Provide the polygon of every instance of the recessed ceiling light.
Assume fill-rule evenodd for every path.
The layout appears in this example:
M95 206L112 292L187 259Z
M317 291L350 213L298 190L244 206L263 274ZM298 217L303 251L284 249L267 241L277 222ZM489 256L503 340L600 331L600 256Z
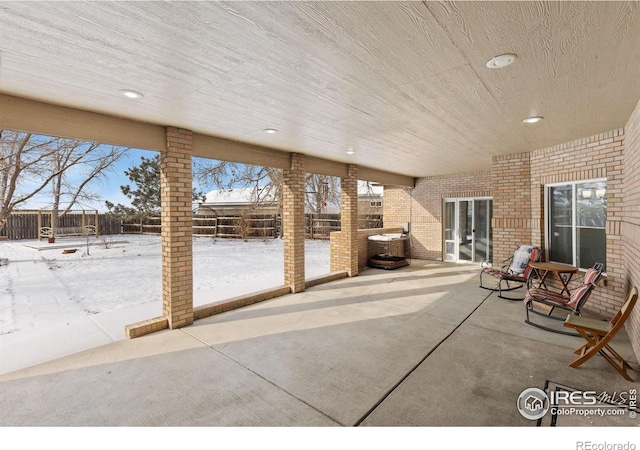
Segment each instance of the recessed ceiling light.
M514 62L517 57L517 54L505 54L494 57L486 63L486 66L493 69L502 68L507 66Z
M522 122L529 124L537 123L543 119L543 117L539 116L533 116L535 117L530 117L522 120Z
M274 134L278 132L278 130L273 128L267 128L263 130L266 133L270 134Z
M140 93L136 91L125 89L119 91L122 95L128 98L133 99L138 99L143 97L143 94Z
M350 148L345 152L350 155L351 155L355 153L356 152L352 149L354 148Z

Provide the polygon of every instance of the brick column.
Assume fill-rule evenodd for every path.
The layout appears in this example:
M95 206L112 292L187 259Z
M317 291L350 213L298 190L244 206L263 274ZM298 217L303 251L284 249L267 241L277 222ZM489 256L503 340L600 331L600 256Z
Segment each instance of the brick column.
M305 180L304 155L292 153L291 157L290 170L283 170L283 225L284 247L284 284L290 286L293 293L305 291L305 250L304 246L305 238L305 217L304 213L305 195Z
M522 244L532 244L531 219L532 215L531 204L531 162L529 153L516 154L494 157L492 165L493 209L492 225L493 231L493 262L499 262L511 257L516 246ZM534 245L540 245L537 241Z
M348 172L347 177L341 179L340 207L341 213L341 229L339 236L331 247L331 271L347 271L350 277L358 275L358 207L358 169L356 165L348 165Z
M161 153L160 163L161 195L162 286L163 292L163 316L168 319L170 329L183 327L193 322L192 223L192 131L170 127L166 128L167 150Z

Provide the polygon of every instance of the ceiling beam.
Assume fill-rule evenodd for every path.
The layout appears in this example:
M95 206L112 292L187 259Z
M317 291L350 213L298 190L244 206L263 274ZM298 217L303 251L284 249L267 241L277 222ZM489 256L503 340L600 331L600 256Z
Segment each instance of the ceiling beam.
M290 156L288 152L282 151L260 146L197 133L193 133L192 152L193 156L197 157L255 165L283 169L288 169L290 165Z
M162 151L166 145L165 128L161 126L57 105L6 95L0 93L0 129L8 129L44 135L65 137L140 149Z
M160 152L164 150L166 145L165 127L129 119L31 100L0 93L0 129L8 129L44 135L57 136ZM289 152L193 132L192 155L198 157L285 169L289 168L290 160ZM381 170L359 166L359 179L389 185L414 186L414 178ZM339 177L346 177L348 164L307 155L305 159L307 172Z
M415 188L415 178L410 176L398 174L377 169L359 166L358 169L358 179L373 182L383 185L394 185Z

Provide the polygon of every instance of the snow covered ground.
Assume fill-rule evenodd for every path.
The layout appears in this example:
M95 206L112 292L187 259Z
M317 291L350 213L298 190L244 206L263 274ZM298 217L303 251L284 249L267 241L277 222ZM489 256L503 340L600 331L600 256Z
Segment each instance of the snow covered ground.
M143 235L119 235L91 239L89 247L83 239L57 239L55 245L36 241L0 242L0 258L8 258L8 264L0 266L0 374L8 372L125 338L124 333L125 325L161 315L161 248L159 236ZM194 306L200 305L283 285L283 244L279 239L245 241L204 238L194 238ZM329 241L306 241L306 278L329 273ZM62 253L67 248L76 248L76 253Z

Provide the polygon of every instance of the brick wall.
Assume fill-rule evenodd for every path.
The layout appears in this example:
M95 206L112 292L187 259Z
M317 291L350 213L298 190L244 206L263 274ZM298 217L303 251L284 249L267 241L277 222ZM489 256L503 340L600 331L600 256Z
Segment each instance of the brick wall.
M622 217L622 205L624 132L621 128L589 137L547 148L530 152L531 176L530 180L531 202L531 221L530 225L532 242L544 248L545 241L544 200L544 185L549 184L599 178L607 178L607 206L606 239L607 258L606 262L607 272L607 286L598 286L584 307L611 317L619 308L625 296L626 284L624 278L623 249L620 228Z
M385 227L402 227L404 223L410 223L411 243L411 257L418 259L443 260L443 229L442 218L443 202L445 198L471 197L488 197L492 195L491 176L489 172L472 173L421 178L417 179L415 188L411 189L394 186L385 186L384 191L383 217Z
M410 221L412 242L411 253L412 258L443 260L443 236L442 211L444 198L492 196L493 200L493 259L500 262L511 256L516 245L526 243L540 246L544 250L545 233L544 212L544 184L606 177L608 206L607 217L607 285L594 292L587 307L609 316L619 309L626 288L622 271L624 266L621 233L624 132L620 129L531 152L494 157L491 173L477 173L432 177L418 179L414 190L398 187L385 187L384 222L385 227L399 227Z
M609 316L617 312L625 298L631 283L640 287L640 175L640 103L623 129L618 129L532 152L494 157L490 174L482 173L422 178L418 180L414 190L397 187L384 187L384 226L397 228L406 222L411 222L412 258L443 260L442 209L444 198L493 196L493 222L494 261L501 261L512 255L515 245L529 242L545 249L544 185L548 184L599 178L607 178L607 220L606 224L607 270L607 283L595 290L585 308ZM640 306L633 313L627 326L636 354L640 358Z
M498 261L503 261L511 256L516 246L532 242L531 230L532 222L530 179L531 170L529 153L502 156L493 158L491 175L493 191L493 216L492 220L493 236L493 260Z
M622 191L623 204L622 215L622 236L623 248L622 252L624 267L623 277L627 283L626 290L632 285L640 287L640 102L626 124L625 130L624 161L624 167L623 171L624 183ZM640 362L640 305L636 304L636 306L627 322L626 327L632 343L636 356Z

